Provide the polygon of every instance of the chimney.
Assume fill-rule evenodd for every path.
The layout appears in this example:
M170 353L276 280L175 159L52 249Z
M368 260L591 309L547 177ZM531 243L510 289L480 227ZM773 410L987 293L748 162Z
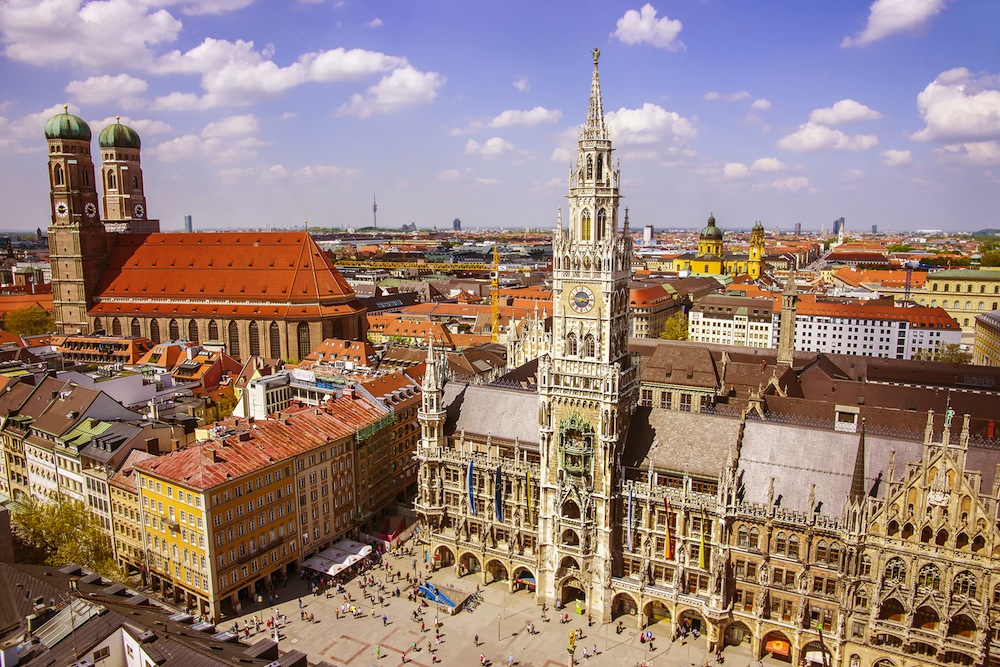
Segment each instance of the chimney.
M159 442L158 438L147 438L145 441L146 452L153 455L159 455L160 452L159 447Z
M218 453L214 448L206 447L202 451L202 456L207 462L212 463L217 463L221 461L221 458Z
M195 346L191 345L186 348L186 359L191 360L194 358L196 350Z

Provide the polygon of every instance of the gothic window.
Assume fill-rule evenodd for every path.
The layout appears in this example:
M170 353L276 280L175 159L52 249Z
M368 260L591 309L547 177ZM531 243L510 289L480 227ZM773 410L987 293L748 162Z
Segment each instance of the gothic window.
M150 339L152 343L157 344L161 343L160 336L160 332L158 320L154 319L150 321L149 331L150 329Z
M867 609L868 605L868 593L862 589L858 591L855 597L855 607L862 609Z
M89 170L85 169L84 168L82 175L83 185L86 186L90 186Z
M597 181L603 181L603 157L598 155L596 167Z
M939 568L932 564L928 563L921 568L918 574L918 587L930 589L936 591L940 590L940 584L941 574Z
M793 534L789 536L788 542L787 553L788 557L795 559L799 559L799 540L797 536Z
M219 334L218 323L214 320L210 320L208 327L208 334L209 340L216 341L220 340Z
M589 210L584 210L581 215L581 241L591 241L591 218Z
M251 321L249 325L249 338L250 354L254 356L260 356L260 342L259 329L257 324L255 321Z
M906 573L906 566L903 560L899 557L891 558L886 565L884 578L888 581L905 581Z
M775 546L775 553L779 555L784 555L787 548L787 540L785 534L781 532L779 532L776 537Z
M195 342L199 342L199 332L198 328L197 321L191 319L188 326L188 340Z
M53 180L55 185L60 186L65 185L65 178L63 169L61 165L56 164L53 171Z
M827 561L828 555L827 543L823 540L820 540L817 545L815 555L815 560L820 563L824 563Z
M967 596L974 599L976 595L976 581L974 575L968 571L963 571L955 577L953 590L955 595Z
M749 533L748 548L755 550L759 549L760 535L759 529L756 527L752 527Z
M587 159L586 178L589 180L593 178L593 160L592 156L588 156Z
M861 577L866 578L870 577L871 567L871 560L869 556L865 555L860 558L859 574Z
M737 546L744 548L748 548L749 542L749 532L746 526L741 525L737 532Z
M139 320L136 318L132 318L130 325L131 335L137 337L141 336L141 326Z
M240 357L240 347L238 325L235 321L230 321L228 325L228 352L229 356Z
M132 185L133 189L137 189L138 187L138 179L136 175L132 175Z
M597 214L597 240L601 240L606 237L608 232L607 227L606 209L600 208Z
M298 358L303 359L308 356L311 351L310 334L308 324L304 322L300 322L297 327Z
M271 358L277 359L281 358L280 335L279 325L275 322L270 322L268 335L270 346L270 354Z
M112 320L112 325L111 327L113 335L118 336L122 336L122 326L120 321L117 317Z
M592 334L587 334L584 339L584 352L583 356L587 358L592 358L596 356L595 340Z
M180 339L179 325L176 319L171 319L168 324L169 339L175 341Z
M102 320L99 318L95 318L94 323L94 331L97 332L101 332L103 331Z
M112 189L112 190L117 188L116 177L115 172L108 170L107 175L108 189Z
M841 550L839 545L835 543L832 543L829 549L828 556L828 563L833 566L839 569L840 565L841 555Z
M577 355L578 350L577 347L577 339L575 333L570 332L567 336L566 339L567 355L573 356Z

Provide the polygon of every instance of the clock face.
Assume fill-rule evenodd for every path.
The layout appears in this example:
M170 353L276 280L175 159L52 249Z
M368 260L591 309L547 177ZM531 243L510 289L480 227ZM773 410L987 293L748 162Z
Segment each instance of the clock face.
M584 286L578 286L572 290L570 297L570 305L575 312L582 313L590 312L594 304L594 295L591 289Z
M134 207L134 218L142 218L144 215L144 207L140 204L136 204Z
M95 217L97 213L97 209L96 205L92 202L87 202L84 208L87 217L91 218Z
M58 202L55 206L55 210L56 214L60 217L66 217L68 213L68 205L64 202Z

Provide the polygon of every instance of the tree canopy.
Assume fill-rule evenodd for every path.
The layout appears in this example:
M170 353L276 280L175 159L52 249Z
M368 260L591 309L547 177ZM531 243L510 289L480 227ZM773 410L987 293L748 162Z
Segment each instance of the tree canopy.
M660 335L660 339L675 340L688 340L688 318L686 314L682 312L678 312L667 320Z
M962 349L962 345L950 343L946 343L934 348L926 348L918 350L913 356L914 359L920 360L951 363L966 364L970 363L971 359L970 353Z
M46 563L52 565L62 565L73 562L104 575L121 580L126 576L115 560L111 538L105 531L100 519L82 503L65 497L60 497L50 502L27 499L18 502L12 513L13 532L27 545L43 555Z
M6 331L23 336L39 335L54 331L55 327L54 317L42 308L37 306L7 312L3 320L3 327Z

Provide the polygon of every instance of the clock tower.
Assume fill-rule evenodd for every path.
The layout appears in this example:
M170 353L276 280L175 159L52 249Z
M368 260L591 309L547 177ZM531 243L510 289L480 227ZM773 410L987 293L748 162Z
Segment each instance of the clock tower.
M107 236L99 215L94 165L91 156L91 129L82 119L72 114L64 106L64 113L55 115L47 121L45 128L48 150L48 167L50 183L51 223L47 231L52 272L53 308L57 332L65 334L89 333L88 313L105 261L107 249Z
M539 589L544 598L582 607L598 619L610 620L610 581L616 553L620 553L620 510L614 501L622 450L631 413L636 403L638 384L636 362L627 350L632 243L627 215L619 228L619 169L613 164L612 147L603 112L598 67L599 51L595 49L587 120L580 133L576 161L569 174L568 219L564 228L561 211L553 239L553 337L549 353L538 358L539 434L541 452Z

